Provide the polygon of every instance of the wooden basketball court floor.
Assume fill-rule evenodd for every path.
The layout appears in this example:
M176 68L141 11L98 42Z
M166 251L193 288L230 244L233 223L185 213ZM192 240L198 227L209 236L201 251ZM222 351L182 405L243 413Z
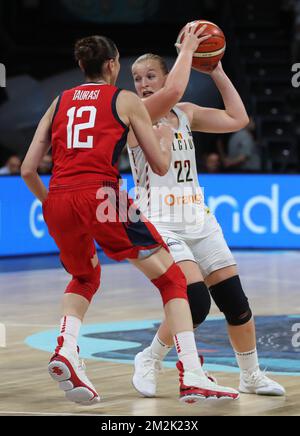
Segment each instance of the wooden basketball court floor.
M287 394L286 398L262 397L242 394L239 401L227 403L204 402L196 406L182 406L178 400L178 377L176 369L167 369L160 377L158 397L154 399L142 399L132 388L131 381L133 362L123 363L110 359L106 361L86 360L88 375L100 393L103 399L102 403L91 408L82 408L65 401L64 395L47 374L47 365L51 352L42 350L48 346L46 336L40 338L40 347L28 346L28 338L57 328L60 320L60 304L62 293L68 280L67 274L61 268L45 269L41 261L38 270L30 267L14 268L15 259L5 263L0 260L1 269L0 278L0 322L6 326L7 344L6 348L0 348L0 415L87 415L110 416L167 416L244 415L300 415L300 347L294 337L294 358L299 368L293 376L278 374L271 376L286 387ZM237 252L236 256L239 266L242 279L256 316L274 317L282 315L300 315L300 298L299 294L300 272L300 252ZM102 290L95 299L86 318L86 325L122 323L120 328L127 323L149 320L159 320L162 316L160 298L157 292L145 278L127 263L103 265ZM238 387L238 373L222 372L215 373L221 384ZM274 338L279 328L288 341L292 342L293 333L288 325L283 323L274 327ZM218 315L217 308L213 306L212 315ZM117 337L122 341L122 331ZM132 356L137 352L133 349Z

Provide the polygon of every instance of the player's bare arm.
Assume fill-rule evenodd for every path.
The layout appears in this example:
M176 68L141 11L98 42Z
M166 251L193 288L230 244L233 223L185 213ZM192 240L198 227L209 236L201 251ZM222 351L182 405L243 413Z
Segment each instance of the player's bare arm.
M51 146L51 128L53 116L58 99L56 99L41 120L37 129L30 147L22 166L21 171L22 177L32 193L42 202L46 199L48 192L46 188L38 174L37 170L40 163L45 154L48 152Z
M149 163L151 168L157 175L164 176L169 170L171 162L171 147L173 136L171 130L165 126L160 126L154 131L150 117L141 99L131 92L123 91L119 96L117 104L118 112L121 118L126 124L131 126L132 132L141 146Z
M249 122L249 118L242 100L234 86L223 70L221 63L219 63L218 67L210 74L221 94L225 106L225 110L201 107L190 103L179 103L177 107L186 112L190 120L192 130L209 133L228 133L238 131L247 126Z
M191 71L191 66L194 52L199 46L203 42L210 38L211 34L201 37L207 26L205 24L197 32L195 27L190 27L185 33L185 38L183 44L179 46L180 50L180 53L174 66L168 76L164 87L160 90L143 101L149 113L153 123L155 123L163 117L180 101L184 94L189 82Z

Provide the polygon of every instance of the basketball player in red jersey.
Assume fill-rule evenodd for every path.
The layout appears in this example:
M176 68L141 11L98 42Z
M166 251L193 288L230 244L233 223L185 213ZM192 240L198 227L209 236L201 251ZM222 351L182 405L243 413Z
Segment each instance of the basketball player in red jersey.
M189 403L210 397L236 399L239 394L234 389L218 386L205 376L199 360L194 337L192 320L187 298L186 281L180 269L175 265L166 245L154 227L145 218L136 222L127 217L130 210L134 209L133 202L118 191L120 175L117 169L118 158L127 141L127 137L130 127L143 146L143 150L153 171L160 176L166 174L170 166L172 134L170 129L162 126L157 128L155 136L149 115L141 100L134 94L115 87L120 68L118 49L112 41L105 37L96 36L83 39L76 44L75 55L86 77L86 84L64 92L51 106L41 121L22 167L22 175L30 190L42 201L44 216L50 232L60 250L62 263L73 278L66 290L63 303L63 315L58 345L49 365L49 373L66 394L66 398L75 403L90 405L101 401L98 393L85 374L84 366L80 363L77 343L80 327L93 297L100 285L100 268L95 245L95 240L110 258L120 262L127 259L146 275L161 292L166 318L173 334L179 357L180 383L180 400ZM205 37L200 37L204 29L197 32L189 28L184 44L173 72L174 87L167 85L163 91L169 101L177 102L183 94L189 79L193 53ZM52 144L54 166L49 195L37 173L39 163ZM108 197L118 219L103 220L100 211ZM120 217L127 211L125 223Z

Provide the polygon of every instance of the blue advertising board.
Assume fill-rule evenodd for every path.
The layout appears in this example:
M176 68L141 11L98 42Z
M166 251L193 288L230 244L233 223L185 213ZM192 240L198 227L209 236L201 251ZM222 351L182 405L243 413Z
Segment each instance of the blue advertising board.
M233 248L300 249L300 176L230 175L204 175L199 178L205 194L206 203L215 214L223 230L228 243ZM18 177L1 177L0 182L0 257L58 252L55 244L49 235L43 217L41 203L30 194L23 181ZM129 190L133 187L133 181L131 176L126 175ZM43 179L46 185L50 182L48 177Z

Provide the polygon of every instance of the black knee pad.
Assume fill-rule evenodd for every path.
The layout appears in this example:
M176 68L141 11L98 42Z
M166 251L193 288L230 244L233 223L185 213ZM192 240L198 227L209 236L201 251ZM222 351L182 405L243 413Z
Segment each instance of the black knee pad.
M220 310L224 314L229 325L234 326L240 326L245 324L249 322L252 318L252 312L250 308L248 299L245 294L243 290L241 282L239 276L234 276L236 277L231 278L216 285L211 287L210 290L213 299Z
M204 322L210 311L211 307L211 300L209 292L204 282L200 282L193 284L189 285L187 289L188 297L191 310L194 327L195 329Z

